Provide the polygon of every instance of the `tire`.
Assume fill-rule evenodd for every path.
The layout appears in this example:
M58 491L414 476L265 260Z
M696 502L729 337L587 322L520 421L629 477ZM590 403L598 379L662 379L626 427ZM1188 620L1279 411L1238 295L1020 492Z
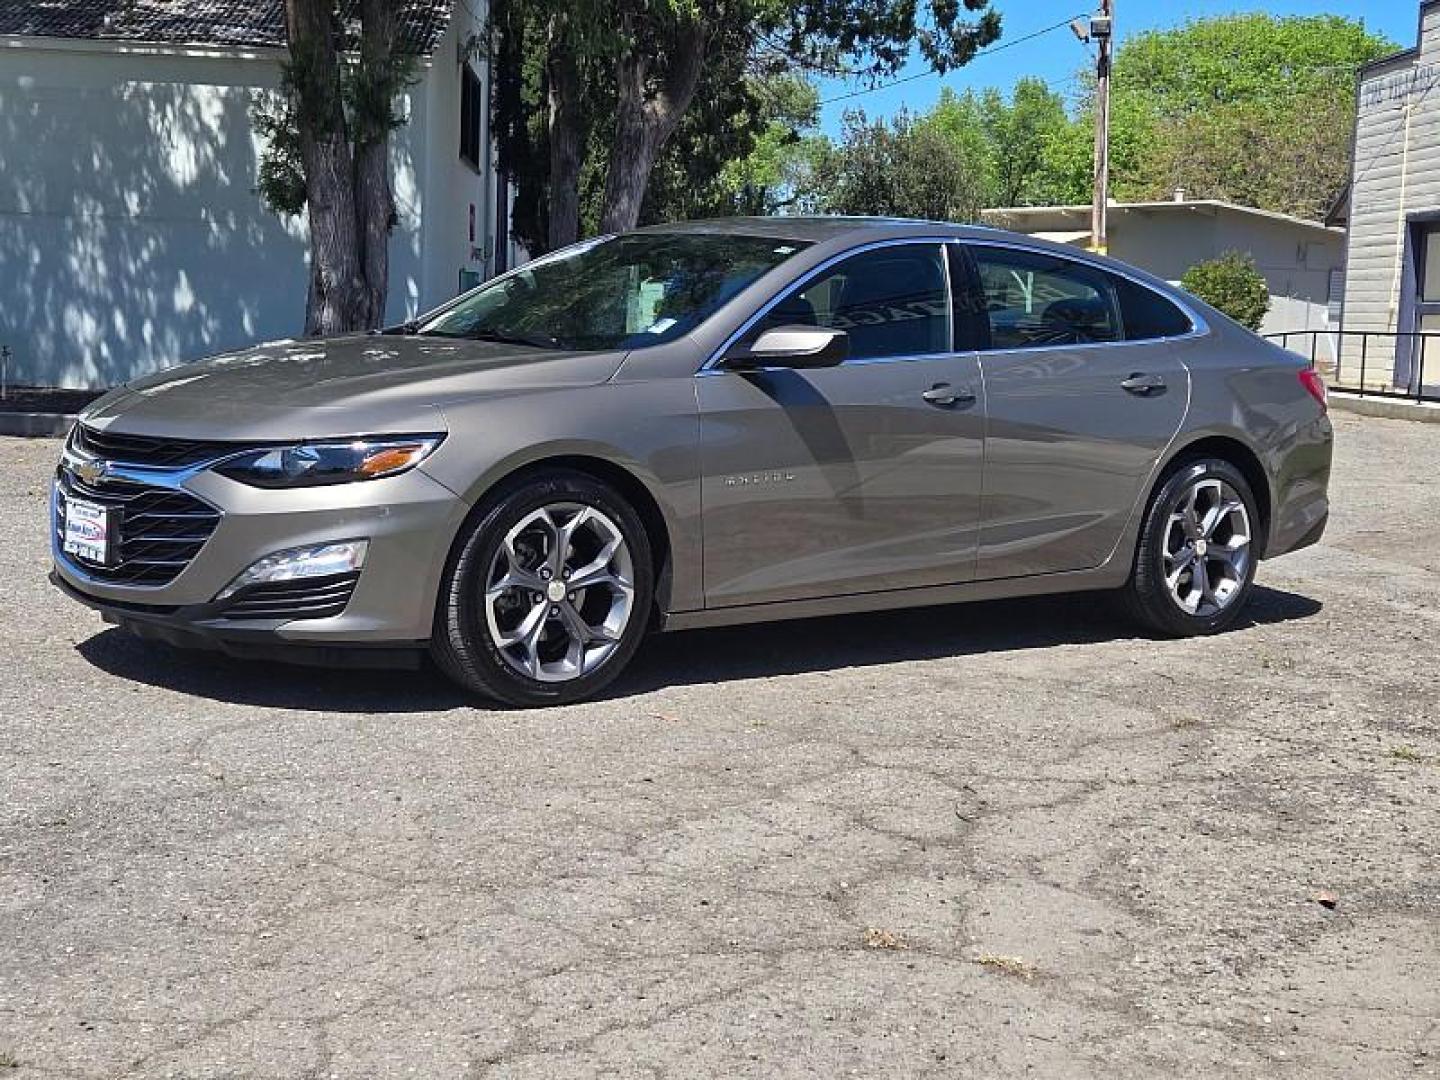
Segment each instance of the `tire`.
M546 470L521 477L484 499L459 533L441 586L431 647L432 658L449 678L475 694L511 705L526 707L574 703L597 694L623 672L647 631L654 595L652 551L644 526L635 510L610 487L586 474L565 470ZM573 592L567 578L582 586ZM611 541L619 541L607 559Z
M1141 528L1131 578L1120 594L1123 609L1146 628L1163 637L1185 637L1215 634L1230 628L1239 618L1252 590L1262 538L1255 496L1243 474L1224 458L1204 457L1185 460L1164 477L1148 508Z

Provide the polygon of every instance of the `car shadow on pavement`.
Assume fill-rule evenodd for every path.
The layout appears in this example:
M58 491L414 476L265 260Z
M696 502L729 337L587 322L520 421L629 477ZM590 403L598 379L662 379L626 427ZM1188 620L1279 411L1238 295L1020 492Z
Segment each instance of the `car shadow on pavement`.
M408 713L437 712L472 707L475 702L433 669L405 670L330 668L234 658L215 651L180 649L158 641L143 640L119 628L109 628L75 646L80 655L93 666L113 676L162 689L233 704L333 713Z
M1064 645L1082 645L1135 638L1136 629L1097 594L1074 594L782 622L654 636L643 645L629 671L601 696L623 698L676 685L708 683ZM109 629L77 645L80 655L106 674L164 689L230 703L332 713L437 712L474 707L478 704L429 667L419 671L338 670L239 660L216 653L187 651L140 639L118 629ZM1322 610L1318 600L1282 590L1256 587L1240 628L1306 619Z
M1137 628L1101 594L1079 593L782 622L657 636L642 649L630 671L608 693L617 697L677 684L714 682L1039 648L1058 645L1082 645L1137 638ZM1298 594L1256 586L1238 629L1308 618L1322 610L1320 602Z

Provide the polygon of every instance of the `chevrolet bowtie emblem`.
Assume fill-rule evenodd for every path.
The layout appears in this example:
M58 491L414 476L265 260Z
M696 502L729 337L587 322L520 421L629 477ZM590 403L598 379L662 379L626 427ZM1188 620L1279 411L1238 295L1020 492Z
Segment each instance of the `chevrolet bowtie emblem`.
M79 462L73 467L74 474L83 482L88 485L94 485L103 481L107 475L110 467L109 462L97 459L87 459Z

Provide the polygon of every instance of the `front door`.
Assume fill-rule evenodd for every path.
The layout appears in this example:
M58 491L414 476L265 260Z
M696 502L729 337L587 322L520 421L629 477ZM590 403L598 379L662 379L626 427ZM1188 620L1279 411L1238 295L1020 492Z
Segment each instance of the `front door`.
M1413 291L1414 297L1412 325L1414 333L1398 337L1393 384L1395 388L1413 393L1421 392L1432 393L1440 382L1440 223L1426 221L1412 226L1414 277Z
M1158 459L1180 427L1189 402L1189 374L1179 357L1176 341L1193 330L1189 318L1171 301L1145 286L1091 264L1048 253L979 243L968 246L973 259L971 311L978 310L980 362L987 399L986 471L976 578L995 579L1094 568L1110 557Z
M731 606L960 582L973 575L981 486L984 403L975 355L955 352L944 244L915 242L877 246L819 271L780 300L747 335L752 339L773 326L803 324L842 328L849 334L850 358L835 368L742 372L713 369L697 376L701 431L705 523L704 572L707 606Z

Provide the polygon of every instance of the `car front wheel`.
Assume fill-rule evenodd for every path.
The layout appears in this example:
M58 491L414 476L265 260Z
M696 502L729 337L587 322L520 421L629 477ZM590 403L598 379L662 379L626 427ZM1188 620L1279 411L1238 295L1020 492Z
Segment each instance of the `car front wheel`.
M440 668L462 686L485 697L520 706L570 703L595 695L622 672L646 631L653 593L652 554L640 516L613 489L586 474L566 471L534 473L487 500L463 531L442 586L431 652Z
M1259 552L1258 515L1254 494L1243 474L1226 460L1208 457L1186 461L1167 477L1151 504L1141 529L1132 577L1121 595L1130 613L1151 630L1169 636L1194 636L1220 632L1231 626L1240 615L1252 588Z

